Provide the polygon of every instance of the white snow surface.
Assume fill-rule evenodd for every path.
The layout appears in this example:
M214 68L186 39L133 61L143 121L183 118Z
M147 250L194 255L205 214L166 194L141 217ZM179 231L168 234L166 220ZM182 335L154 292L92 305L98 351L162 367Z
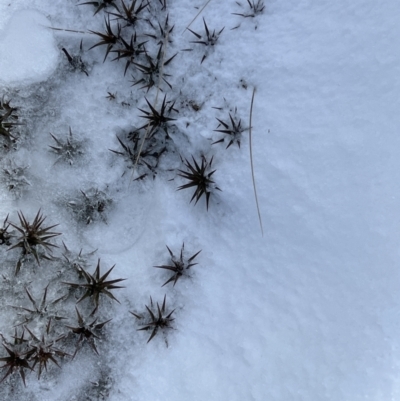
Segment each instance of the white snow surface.
M99 257L104 270L116 264L110 278L126 278L125 288L113 291L120 304L104 298L99 322L113 317L98 345L100 357L85 346L75 359L63 361L61 370L50 363L48 374L38 381L34 373L27 374L26 388L19 384L15 393L10 392L10 379L0 383L0 400L79 401L96 399L90 389L103 373L111 380L107 401L221 401L400 400L400 187L399 130L400 122L399 1L388 0L383 3L360 1L265 0L265 11L253 19L231 14L246 11L247 1L211 1L190 29L203 32L203 15L210 28L224 31L203 64L201 46L184 53L196 36L184 30L205 2L176 0L169 5L170 23L175 25L166 58L180 51L167 70L175 97L183 96L203 106L198 112L182 106L175 125L188 133L187 143L182 139L182 157L214 155L214 178L221 191L212 194L208 213L203 198L194 207L189 190L175 191L184 181L175 172L185 167L176 159L162 161L168 167L155 178L130 182L131 170L123 175L125 163L108 149L119 149L115 134L144 124L138 107L146 109L144 97L161 105L164 94L129 86L129 73L124 77L125 62L103 61L106 47L100 46L84 53L90 76L70 69L61 47L76 55L81 39L86 50L99 40L92 35L48 30L45 25L88 32L104 29L104 11L93 17L94 8L75 1L31 0L27 12L25 0L0 3L0 86L10 98L16 93L19 110L30 132L11 155L29 167L27 174L30 184L19 199L13 199L2 182L0 221L8 214L17 225L19 209L32 220L39 207L47 217L46 224L56 224L70 250L97 251L88 270L92 273ZM247 128L252 89L256 87L252 124L253 158L264 236L260 231L251 177L248 130L243 135L241 147L209 144L222 136L212 131L237 107L243 126ZM95 186L114 198L106 219L85 226L76 222L66 204ZM174 329L167 332L168 348L161 334L150 341L129 311L141 314L150 297L161 304L166 293L168 310L174 309ZM191 278L161 287L170 275L152 266L168 263L167 245L178 255L184 241L188 257L200 250ZM72 166L56 162L48 147L54 144L48 132L65 139L69 129L87 144L84 158ZM37 268L35 275L23 270L15 281L27 285L38 299L48 283L44 269ZM19 298L2 300L1 331L13 335L13 305L27 302L22 292ZM13 278L14 266L10 255L3 266L5 276ZM74 304L70 304L68 325L76 324ZM115 101L106 100L107 92L117 93ZM77 306L84 309L86 300Z
M49 23L47 19L40 13L34 10L22 10L12 15L9 21L0 31L0 83L4 85L10 85L18 83L30 83L45 80L55 69L57 64L59 53L52 32L48 29Z

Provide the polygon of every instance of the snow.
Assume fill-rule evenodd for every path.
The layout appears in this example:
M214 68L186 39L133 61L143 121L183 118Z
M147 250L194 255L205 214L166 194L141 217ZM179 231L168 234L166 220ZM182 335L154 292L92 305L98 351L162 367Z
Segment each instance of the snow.
M59 56L53 34L48 28L49 24L48 20L38 12L33 10L24 10L15 13L10 19L7 24L0 33L0 56L1 60L0 69L0 83L10 85L18 83L23 83L27 84L45 80L55 70Z
M14 129L20 134L12 149L1 154L2 169L11 159L20 166L29 166L26 177L29 182L19 194L0 180L0 222L7 216L16 225L20 209L31 222L40 207L46 218L45 226L59 223L53 262L26 262L17 276L13 274L20 250L0 245L2 268L0 321L2 334L11 342L17 319L15 306L33 308L24 290L25 286L39 300L48 283L50 301L70 292L65 282L79 282L73 270L64 266L62 239L73 255L82 251L91 275L100 257L102 274L115 265L109 279L126 278L125 288L112 291L120 303L102 296L98 313L88 318L94 306L87 298L76 306L89 322L98 317L99 323L112 318L96 341L100 356L85 343L75 358L60 359L61 370L51 363L39 382L36 373L27 373L25 389L17 373L0 384L1 400L44 400L175 401L186 400L396 400L400 398L399 373L399 188L399 71L397 51L399 3L393 0L382 3L294 0L283 2L266 0L264 12L252 19L230 14L248 10L247 1L211 1L189 29L203 34L203 16L210 30L224 31L201 65L203 45L189 43L197 38L185 29L204 2L167 1L170 24L175 24L165 58L178 55L164 70L172 90L164 82L161 93L130 85L141 77L131 65L124 77L125 60L110 62L115 53L104 62L105 46L87 50L100 40L92 34L48 29L52 27L86 32L104 30L104 9L94 16L95 8L78 2L31 1L27 11L25 2L0 3L0 95L18 110L22 124ZM134 182L125 159L108 150L122 150L117 138L146 123L139 109L148 110L144 97L160 108L165 94L175 100L174 149L161 157L158 175ZM202 154L213 158L214 179L221 191L212 193L208 213L204 199L190 203L192 190L176 191L185 182L178 170L186 169L180 159L199 160ZM241 119L242 126L247 129L252 89L256 87L253 115L253 155L264 237L260 231L251 178L248 131L243 132L241 146L211 143L221 138L216 118L228 122L229 112ZM151 299L161 305L165 294L167 311L174 311L173 329L158 334L148 343L149 331L138 331L141 322L128 312L143 314ZM170 263L167 246L178 256L183 243L187 258L201 250L189 276L161 287L170 277L169 272L152 267ZM70 130L83 145L83 154L70 166L48 150L56 144L49 132L65 142ZM72 208L97 190L110 200L87 225ZM75 302L83 294L71 294L58 305L60 315L67 315L66 326L77 326ZM61 48L77 56L82 38L82 57L89 75L72 68ZM162 22L166 15L156 0L149 3ZM77 338L71 338L60 346L73 353ZM32 322L27 326L38 334L42 324ZM141 21L146 33L152 31Z

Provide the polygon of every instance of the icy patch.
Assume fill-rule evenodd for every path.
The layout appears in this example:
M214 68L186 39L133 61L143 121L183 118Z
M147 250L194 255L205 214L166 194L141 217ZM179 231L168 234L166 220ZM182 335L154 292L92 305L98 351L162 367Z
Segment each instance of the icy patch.
M50 25L48 20L39 12L25 10L15 13L4 30L0 32L0 83L9 84L38 82L44 80L53 72L56 67L59 53L51 30L45 27Z

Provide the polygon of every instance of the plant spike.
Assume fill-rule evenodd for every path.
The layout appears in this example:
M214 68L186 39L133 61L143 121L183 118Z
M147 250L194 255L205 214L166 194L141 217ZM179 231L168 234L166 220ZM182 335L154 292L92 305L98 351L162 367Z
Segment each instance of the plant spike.
M134 26L136 25L137 21L141 19L139 16L140 12L144 10L149 4L147 0L147 3L142 0L140 4L139 4L136 9L136 5L139 0L131 0L131 3L129 7L125 5L125 4L124 0L121 0L122 4L123 12L113 13L108 13L116 17L116 19L121 19L127 23L126 27L127 26L129 25Z
M91 1L77 4L80 5L92 5L96 7L98 7L97 8L94 14L95 15L100 11L105 8L109 6L110 6L114 7L118 12L119 10L116 4L114 4L114 1L116 0L101 0L99 1Z

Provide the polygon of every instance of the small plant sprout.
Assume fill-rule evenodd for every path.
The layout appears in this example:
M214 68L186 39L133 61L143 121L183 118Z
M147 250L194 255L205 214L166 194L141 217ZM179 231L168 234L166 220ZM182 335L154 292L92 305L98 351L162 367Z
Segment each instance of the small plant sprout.
M13 306L14 308L22 310L28 313L28 315L24 316L25 320L17 326L26 324L32 321L36 318L43 319L48 319L49 322L52 317L55 320L61 320L65 317L58 316L55 308L51 308L64 298L64 295L50 302L47 302L47 296L48 284L44 291L41 301L38 303L33 297L27 288L24 289L33 307L31 309L23 307L17 306Z
M55 146L49 145L49 146L54 153L58 155L58 157L55 162L55 164L62 160L66 162L70 165L73 165L77 158L84 154L83 147L83 142L78 140L74 138L70 126L69 129L69 134L65 141L58 139L54 134L50 133L51 136L55 142Z
M33 371L37 365L38 367L38 380L40 380L41 375L44 369L47 373L47 365L51 362L60 368L60 366L55 358L68 356L70 355L56 347L56 343L65 337L65 335L60 336L55 339L51 340L48 339L49 334L51 325L51 320L47 323L45 334L43 333L40 339L27 327L25 328L31 336L29 356L29 360L33 362L32 367Z
M28 370L32 371L32 367L30 365L28 361L33 351L27 350L21 351L17 349L20 342L16 337L15 342L15 347L11 347L3 343L3 346L6 351L8 356L0 358L0 362L4 362L4 365L0 366L0 368L4 368L8 370L0 383L5 382L6 378L16 372L19 372L20 375L25 386L26 386L25 377L25 370ZM23 339L21 339L22 344Z
M85 299L85 298L92 297L95 307L91 314L93 315L98 309L99 305L100 295L103 294L116 301L119 302L111 292L111 290L125 288L114 284L116 284L127 279L118 279L110 280L106 281L107 278L113 269L114 269L115 265L110 268L107 272L100 276L100 259L98 259L97 266L93 275L89 274L89 273L82 269L83 274L86 281L84 284L80 283L69 283L67 282L63 283L75 288L82 289L85 291L83 296L76 302L79 303Z
M106 18L105 21L106 30L104 33L100 32L92 31L88 31L100 37L101 40L90 48L89 50L90 50L98 46L106 45L107 47L105 55L103 62L105 62L106 59L108 55L115 45L120 42L121 27L118 23L117 27L117 31L118 32L114 33L111 27L110 19L108 17L108 21Z
M160 330L164 332L164 330L173 328L171 324L173 323L174 318L171 317L174 311L166 312L166 296L165 294L161 309L159 304L157 302L157 309L155 310L151 296L150 298L150 307L146 305L146 307L148 314L147 318L133 312L129 312L135 317L140 320L144 319L144 323L140 324L144 327L139 328L138 331L145 330L151 330L151 334L147 342L148 344ZM167 346L168 346L167 340L166 342Z
M11 241L10 241L13 236L9 230L10 224L8 221L9 214L8 216L8 213L5 219L4 219L2 227L0 227L0 245L4 245L2 244L9 246L11 245Z
M188 171L178 170L181 172L178 175L190 181L186 184L182 185L177 189L180 190L194 187L196 188L190 201L191 203L195 198L195 205L204 194L206 198L206 206L208 211L209 205L209 199L211 194L213 190L221 190L216 185L215 187L215 183L211 178L216 170L210 171L212 166L213 158L208 162L205 156L202 156L201 165L199 165L192 155L193 163L192 165L186 158L185 165Z
M187 29L194 35L198 38L198 40L189 42L192 43L204 45L208 49L212 47L216 44L218 40L220 35L224 29L226 27L223 27L220 31L216 32L216 30L210 31L206 23L204 17L203 20L205 30L205 34L203 36L188 28ZM201 65L207 56L207 53L205 53L202 58L201 63ZM184 49L187 50L193 50L191 49Z
M79 55L75 56L71 56L68 51L64 48L62 48L62 50L66 56L70 64L71 68L75 71L79 71L84 73L88 76L89 76L86 64L82 61L83 47L83 43L81 39L80 46L80 50Z
M99 355L99 354L94 341L95 338L99 338L95 332L101 330L104 326L113 319L110 319L101 323L97 323L98 317L90 323L86 323L82 317L77 307L75 307L78 321L78 326L74 327L72 326L65 326L68 328L75 334L79 336L75 352L73 356L74 358L83 340L89 343L90 347L94 350L95 353Z
M262 13L265 7L264 2L263 0L247 0L248 6L249 4L250 9L248 13L231 13L234 15L238 15L247 18L253 18L258 15ZM235 2L240 6L242 6L239 2Z
M174 287L179 278L184 275L188 276L188 270L193 266L197 265L197 263L193 263L194 260L201 251L201 250L194 254L189 258L185 258L184 253L184 243L183 243L179 257L176 257L168 246L166 246L170 255L170 264L166 265L154 266L154 267L171 271L174 274L161 286L164 286L172 281Z
M20 221L20 226L15 225L14 223L10 223L13 227L17 229L20 235L16 244L9 248L9 250L20 247L22 250L22 255L17 264L15 274L18 274L22 263L22 259L25 255L32 254L35 258L39 266L40 264L40 257L51 260L51 257L46 254L46 250L51 252L51 247L56 247L58 246L48 241L57 236L61 235L61 233L52 232L51 229L57 226L58 224L47 227L44 227L43 224L46 218L42 215L40 208L31 224L28 220L27 220L22 212L18 212L18 216ZM42 248L44 252L40 252L40 248Z
M126 26L135 26L136 24L141 18L139 15L149 5L148 1L140 1L140 5L138 0L131 0L131 3L128 7L123 0L121 0L122 4L122 11L117 13L110 12L109 14L115 16L117 20L122 20L126 22Z
M139 128L141 129L150 126L149 137L153 136L159 129L163 129L168 139L169 138L168 129L168 125L171 121L175 121L177 119L166 116L173 110L178 111L173 108L175 101L171 105L167 107L166 96L165 94L160 110L161 111L157 111L155 107L145 98L146 101L151 111L147 111L139 108L145 115L139 116L148 120L148 123Z
M241 127L241 118L237 122L236 115L236 108L235 113L233 117L231 113L229 113L229 120L228 122L220 120L218 117L217 120L219 123L218 127L213 131L222 133L228 135L228 144L226 147L226 149L230 147L235 141L240 149L241 137L242 133L248 129ZM212 143L214 144L221 143L225 141L226 137L224 137ZM222 126L222 129L217 129Z
M115 0L99 0L101 1L96 1L86 2L78 4L79 5L92 5L97 8L94 14L95 15L103 9L108 8L106 7L110 6L114 7L118 12L119 10L116 4L115 5Z

